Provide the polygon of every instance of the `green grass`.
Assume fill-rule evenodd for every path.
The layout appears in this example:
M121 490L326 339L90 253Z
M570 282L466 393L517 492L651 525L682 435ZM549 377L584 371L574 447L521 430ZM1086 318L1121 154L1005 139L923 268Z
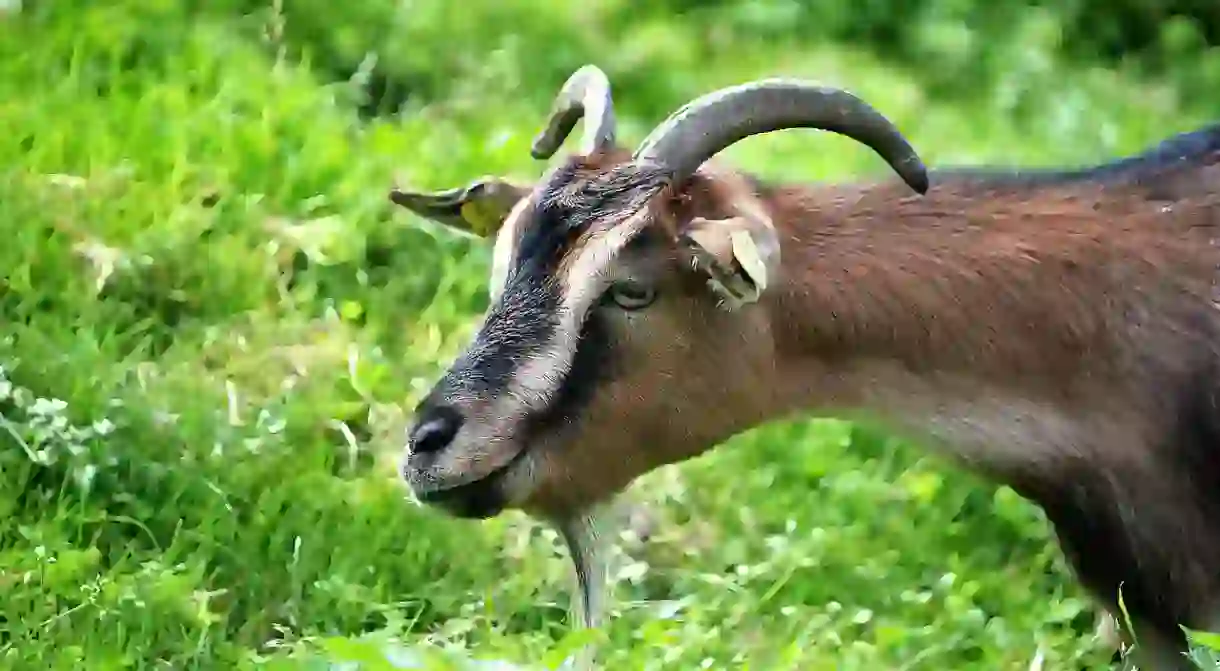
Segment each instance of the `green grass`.
M399 116L361 120L359 83L328 83L306 58L282 57L260 36L267 13L235 20L221 11L187 21L171 3L97 3L0 17L0 309L0 441L0 656L5 668L315 668L325 649L365 635L532 665L552 658L566 631L569 570L553 533L515 513L481 524L451 520L410 505L394 473L406 412L467 339L485 302L489 250L391 209L385 195L396 178L429 187L451 186L486 173L538 175L527 149L563 73L604 48L605 37L575 11L537 18L524 2L476 6L460 16L432 0L417 5L403 68L426 72L430 59L463 66ZM662 517L655 537L645 546L624 542L604 660L613 669L1025 669L1041 647L1047 668L1101 667L1109 656L1090 639L1094 613L1063 566L1041 516L1025 502L884 435L826 419L763 427L698 460L648 475L628 492ZM718 44L704 26L653 17L604 56L615 77L624 137L636 141L665 112L704 90L758 76L797 74L851 87L895 119L931 163L1075 163L1135 150L1205 119L1182 106L1174 89L1107 71L1066 70L1026 46L1018 25L1000 86L972 99L929 99L918 78L843 47L776 42ZM839 179L886 171L872 152L841 138L794 131L752 140L728 151L728 160L772 177ZM520 37L488 46L475 38L497 32ZM446 21L468 26L447 42Z

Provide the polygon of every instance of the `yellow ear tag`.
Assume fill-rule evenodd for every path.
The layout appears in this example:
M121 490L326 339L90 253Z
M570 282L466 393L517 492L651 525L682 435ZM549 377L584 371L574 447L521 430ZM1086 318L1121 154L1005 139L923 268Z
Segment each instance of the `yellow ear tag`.
M481 237L489 237L500 224L500 215L491 202L477 200L471 200L462 204L460 210L463 220L469 225L471 232Z
M754 283L759 294L766 289L767 281L767 274L765 265L757 245L750 234L743 230L736 230L731 232L730 237L734 257Z

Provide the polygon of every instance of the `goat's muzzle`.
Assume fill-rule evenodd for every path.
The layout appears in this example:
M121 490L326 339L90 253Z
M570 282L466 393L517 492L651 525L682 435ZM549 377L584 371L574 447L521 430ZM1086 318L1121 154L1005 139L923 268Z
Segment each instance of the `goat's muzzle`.
M504 485L505 476L523 456L523 452L499 468L474 478L455 479L438 476L438 461L453 457L448 452L455 449L458 435L466 420L461 410L449 405L426 402L417 407L416 418L407 432L406 453L401 465L401 475L416 498L424 504L437 507L454 516L462 518L484 519L496 516L508 506L508 498Z

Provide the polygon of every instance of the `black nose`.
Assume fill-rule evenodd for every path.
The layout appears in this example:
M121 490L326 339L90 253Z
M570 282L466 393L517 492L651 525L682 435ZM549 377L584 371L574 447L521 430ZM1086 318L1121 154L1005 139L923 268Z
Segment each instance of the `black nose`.
M435 453L445 449L452 441L460 429L463 422L463 417L457 410L449 406L433 406L419 414L417 421L410 433L408 438L411 451L419 454Z

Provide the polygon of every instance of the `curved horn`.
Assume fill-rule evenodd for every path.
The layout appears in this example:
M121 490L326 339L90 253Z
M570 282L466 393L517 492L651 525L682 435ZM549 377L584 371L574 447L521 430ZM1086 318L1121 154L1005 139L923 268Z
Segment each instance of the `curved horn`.
M816 128L841 134L867 145L884 158L909 186L921 194L927 191L929 184L926 168L915 151L894 124L866 102L843 90L792 79L767 79L720 89L701 96L676 111L652 131L635 152L635 159L661 164L673 172L677 182L690 176L702 163L731 145L750 136L791 128Z
M531 149L531 155L538 160L551 157L566 139L578 121L585 116L585 130L580 147L580 153L591 154L614 143L616 132L616 123L608 78L604 72L595 65L589 64L580 68L569 77L555 99L547 125L534 139Z

